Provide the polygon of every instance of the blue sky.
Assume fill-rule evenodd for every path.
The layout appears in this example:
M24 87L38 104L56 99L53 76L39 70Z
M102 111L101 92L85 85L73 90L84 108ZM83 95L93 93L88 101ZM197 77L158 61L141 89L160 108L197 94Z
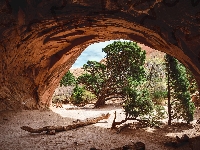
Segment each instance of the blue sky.
M92 44L85 49L82 53L77 59L76 61L71 68L72 69L79 68L83 66L83 64L87 63L88 60L95 61L99 61L103 59L105 55L105 54L106 53L102 52L102 48L106 47L107 45L112 43L118 40L112 40L108 41L102 42ZM120 41L126 41L121 39L120 39Z

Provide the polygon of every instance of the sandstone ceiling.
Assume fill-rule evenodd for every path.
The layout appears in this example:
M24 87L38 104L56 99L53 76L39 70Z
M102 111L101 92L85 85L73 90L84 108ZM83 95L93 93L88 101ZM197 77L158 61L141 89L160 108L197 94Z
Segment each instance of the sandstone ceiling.
M26 108L43 108L49 105L54 90L58 85L61 78L65 74L85 48L89 45L95 42L117 39L125 39L143 43L150 47L167 53L175 57L192 71L199 85L200 85L200 0L92 0L4 0L0 0L0 99L0 110Z

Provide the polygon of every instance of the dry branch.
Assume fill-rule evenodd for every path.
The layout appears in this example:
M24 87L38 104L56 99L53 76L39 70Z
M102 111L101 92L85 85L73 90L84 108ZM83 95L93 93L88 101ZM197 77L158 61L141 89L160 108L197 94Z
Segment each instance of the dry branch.
M116 127L116 125L122 125L120 124L124 123L129 120L137 120L139 119L133 118L127 118L127 115L125 119L119 122L114 121L116 120L116 112L115 110L114 117L111 129L115 129Z
M121 122L117 122L115 121L116 119L116 110L114 113L114 117L113 122L111 128L112 129L116 129L117 127L115 126L120 125L124 123L129 120L133 120L138 121L141 125L141 127L146 127L150 125L148 120L143 120L135 118L130 118L126 116L125 119L120 121ZM120 131L127 127L130 126L130 123L126 124L125 124L118 129L117 132L118 133L122 132Z
M30 127L26 126L22 126L21 129L27 131L31 133L39 133L46 132L48 134L55 134L56 132L60 132L74 129L85 126L97 123L99 121L104 119L108 119L110 115L108 112L107 114L103 114L100 116L95 118L87 119L86 121L82 121L78 123L72 125L64 126L46 126L42 128L34 129Z

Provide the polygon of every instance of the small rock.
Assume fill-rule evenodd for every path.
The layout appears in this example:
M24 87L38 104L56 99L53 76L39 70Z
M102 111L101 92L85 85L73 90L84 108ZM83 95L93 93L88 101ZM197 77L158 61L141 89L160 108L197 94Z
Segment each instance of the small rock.
M78 143L79 142L74 142L74 146L75 144L77 147Z
M98 150L95 148L90 148L90 150Z
M9 119L6 118L4 118L2 119L7 121Z
M136 142L134 145L136 150L145 150L145 144L142 142Z
M133 145L124 145L122 148L122 150L135 150Z

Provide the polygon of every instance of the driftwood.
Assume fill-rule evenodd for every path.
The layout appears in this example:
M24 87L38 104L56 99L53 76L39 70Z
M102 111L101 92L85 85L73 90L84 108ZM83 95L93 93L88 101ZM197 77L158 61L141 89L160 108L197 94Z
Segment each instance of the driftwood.
M21 129L27 131L31 133L39 133L46 132L46 134L50 134L54 135L56 132L60 132L74 129L85 126L97 123L99 121L104 119L108 119L110 115L108 112L107 114L103 114L100 116L95 118L87 119L88 120L78 122L78 123L66 126L46 126L42 128L34 129L28 126L22 126Z

